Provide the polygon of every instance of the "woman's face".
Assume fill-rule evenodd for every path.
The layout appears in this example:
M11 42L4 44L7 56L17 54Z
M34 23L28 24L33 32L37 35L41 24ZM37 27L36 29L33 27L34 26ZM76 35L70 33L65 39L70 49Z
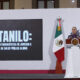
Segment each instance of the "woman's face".
M77 30L74 26L72 29L72 33L75 34L77 33Z

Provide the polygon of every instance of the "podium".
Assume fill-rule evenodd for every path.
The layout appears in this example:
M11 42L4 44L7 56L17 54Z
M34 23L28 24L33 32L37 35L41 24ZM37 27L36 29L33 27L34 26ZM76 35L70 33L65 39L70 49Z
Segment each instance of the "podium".
M66 39L66 43L67 51L68 52L67 55L67 62L66 65L67 63L66 68L65 78L71 78L80 77L80 70L79 69L80 65L80 61L79 63L80 59L80 39L76 38L72 38L74 39Z
M80 49L80 39L74 38L72 39L66 39L66 46L67 48L71 48L73 46L79 47ZM60 62L58 60L56 63L56 73L58 74L62 74L63 73L62 68L62 66Z

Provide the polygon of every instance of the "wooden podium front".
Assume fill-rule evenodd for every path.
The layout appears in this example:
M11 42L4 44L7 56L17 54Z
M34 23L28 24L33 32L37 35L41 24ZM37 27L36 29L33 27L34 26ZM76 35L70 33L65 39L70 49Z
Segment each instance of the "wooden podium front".
M72 39L66 39L66 44L73 44L72 41L72 40L77 40L79 42L76 44L80 44L80 39L74 38ZM77 41L75 41L75 42L76 42Z
M66 39L66 44L71 44L71 40L73 39Z

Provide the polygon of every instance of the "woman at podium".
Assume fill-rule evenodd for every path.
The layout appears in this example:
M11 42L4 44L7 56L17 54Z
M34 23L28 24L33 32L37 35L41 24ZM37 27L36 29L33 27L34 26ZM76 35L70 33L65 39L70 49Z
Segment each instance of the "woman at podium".
M65 78L80 78L80 34L76 27L73 27L72 29L72 33L69 35L67 41L66 39L67 53L67 60L66 69Z
M76 27L74 27L72 29L72 33L68 36L68 40L69 39L77 38L80 39L80 34Z

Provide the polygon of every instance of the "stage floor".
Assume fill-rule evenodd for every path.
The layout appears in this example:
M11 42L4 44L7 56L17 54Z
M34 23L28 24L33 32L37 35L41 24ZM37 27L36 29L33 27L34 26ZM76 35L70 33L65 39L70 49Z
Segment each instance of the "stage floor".
M0 74L0 79L64 79L64 74Z

